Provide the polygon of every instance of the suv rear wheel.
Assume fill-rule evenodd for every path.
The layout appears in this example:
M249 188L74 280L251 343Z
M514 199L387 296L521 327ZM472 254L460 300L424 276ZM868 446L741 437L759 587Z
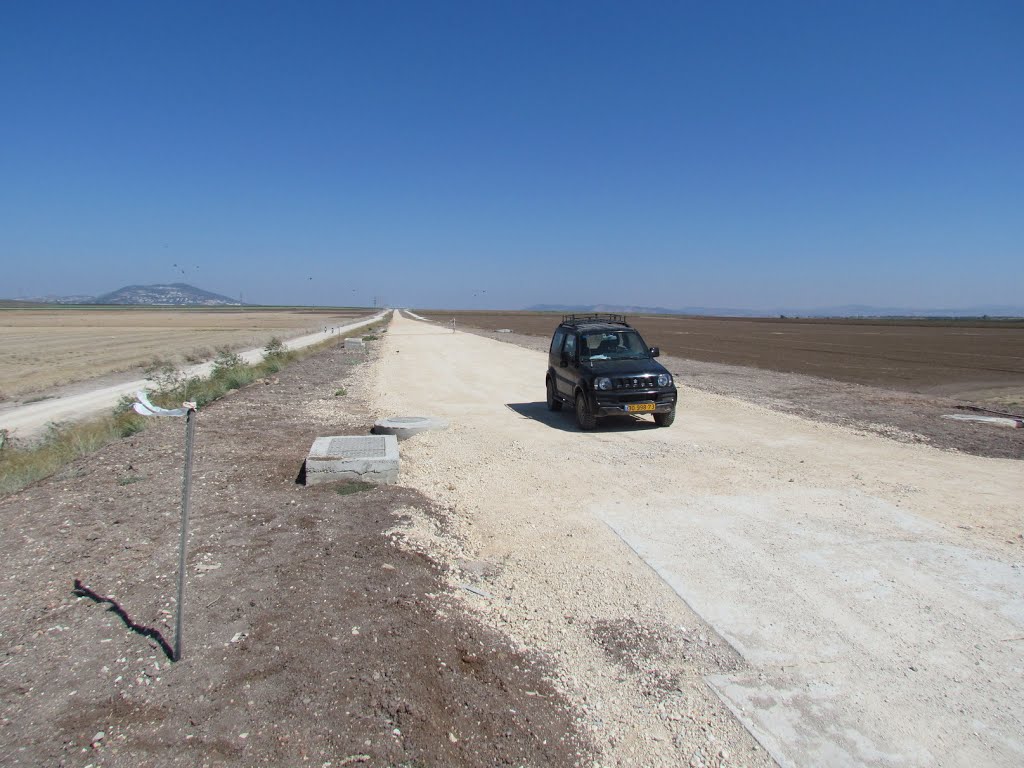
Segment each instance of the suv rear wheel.
M582 430L590 430L596 428L596 419L591 410L587 398L581 393L576 395L575 406L576 418L578 426Z
M546 379L546 399L548 411L560 411L562 408L562 402L555 394L554 384L551 378Z

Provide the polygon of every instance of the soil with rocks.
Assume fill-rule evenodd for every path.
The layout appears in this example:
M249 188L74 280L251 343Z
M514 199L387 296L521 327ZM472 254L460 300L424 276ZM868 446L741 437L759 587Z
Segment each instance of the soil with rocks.
M172 662L184 429L181 420L165 420L66 467L60 474L0 501L0 554L5 565L0 600L0 761L5 765L103 766L166 765L569 766L589 763L592 750L567 702L553 687L548 665L470 616L450 594L442 565L402 541L402 521L413 515L445 530L447 511L407 487L348 484L305 487L296 483L306 453L317 435L366 434L375 418L354 386L370 362L334 347L203 409L198 415L182 660Z

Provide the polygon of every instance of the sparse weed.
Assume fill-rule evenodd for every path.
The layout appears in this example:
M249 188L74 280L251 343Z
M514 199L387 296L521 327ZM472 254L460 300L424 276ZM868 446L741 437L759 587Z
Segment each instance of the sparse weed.
M124 396L110 414L94 420L68 425L50 424L43 438L30 443L13 440L0 429L0 496L7 495L53 474L72 461L120 438L136 434L145 428L145 419L133 411L134 398ZM184 401L194 401L201 407L225 395L229 390L239 388L279 370L288 362L303 359L341 342L338 336L303 349L268 355L268 359L252 366L246 365L238 354L226 347L217 351L211 376L204 379L198 377L188 378L170 360L153 359L144 371L155 386L151 396L154 403L167 407L177 407ZM370 489L373 485L356 481L339 485L337 493L345 495ZM342 388L338 390L342 395L347 392ZM129 484L123 478L119 484Z
M341 387L334 392L334 396L337 397L343 396L347 395L347 389L343 387Z
M360 481L345 481L338 483L335 487L335 492L339 495L350 495L371 489L373 484Z
M153 382L155 393L167 393L172 392L180 387L184 380L184 375L171 360L154 358L145 370L146 377Z
M218 349L213 365L212 375L215 377L222 375L228 371L244 366L244 362L238 353L225 346Z
M130 412L117 413L113 413L93 421L67 425L51 423L40 440L27 445L9 444L0 454L0 495L11 493L52 474L73 460L86 455L119 438L142 430L142 417Z
M206 361L213 357L213 352L208 348L202 347L198 347L184 354L185 361L191 364L198 364Z
M265 357L282 357L288 354L288 351L283 341L279 338L275 336L270 339L264 348Z

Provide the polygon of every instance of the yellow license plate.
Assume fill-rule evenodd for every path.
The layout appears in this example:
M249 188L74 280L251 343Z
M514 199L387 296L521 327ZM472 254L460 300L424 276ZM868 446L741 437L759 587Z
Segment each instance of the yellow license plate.
M632 413L641 412L653 412L655 409L655 403L639 403L637 404L629 404L625 406L626 412Z

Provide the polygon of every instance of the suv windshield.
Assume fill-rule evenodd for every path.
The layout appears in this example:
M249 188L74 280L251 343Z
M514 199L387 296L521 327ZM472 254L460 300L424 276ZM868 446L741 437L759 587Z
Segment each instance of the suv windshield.
M587 333L583 335L580 347L580 358L592 360L616 360L649 358L650 354L642 339L636 331L630 330L606 330Z

